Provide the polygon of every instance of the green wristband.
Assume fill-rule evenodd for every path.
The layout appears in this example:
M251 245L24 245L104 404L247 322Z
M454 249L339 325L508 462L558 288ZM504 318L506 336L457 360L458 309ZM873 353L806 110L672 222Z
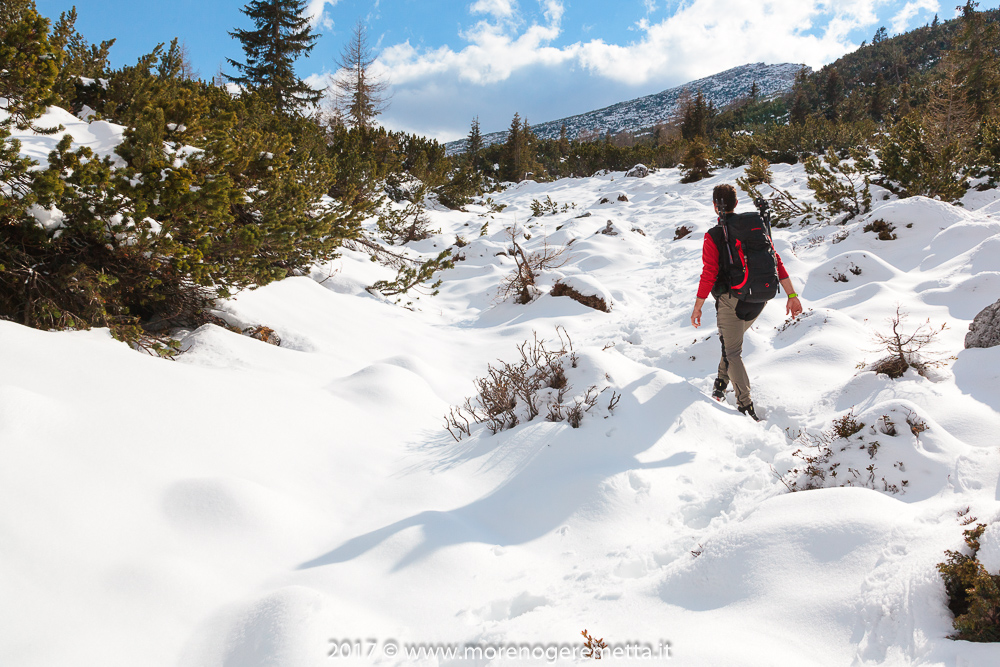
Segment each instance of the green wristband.
M798 297L798 294L794 292L787 295L788 300L789 299Z

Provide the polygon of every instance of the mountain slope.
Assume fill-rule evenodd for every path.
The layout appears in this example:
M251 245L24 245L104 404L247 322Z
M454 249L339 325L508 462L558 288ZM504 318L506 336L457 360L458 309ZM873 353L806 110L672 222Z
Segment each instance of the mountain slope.
M584 133L613 134L623 131L635 132L672 119L678 111L680 100L685 90L693 93L700 90L717 109L750 94L754 81L759 86L759 97L770 98L791 90L796 74L804 65L790 63L774 64L755 63L741 66L678 86L661 92L570 117L531 126L536 135L544 139L558 138L562 125L566 124L568 137L574 140ZM504 141L508 132L504 130L483 135L483 141L485 146ZM448 155L465 152L466 139L445 144Z

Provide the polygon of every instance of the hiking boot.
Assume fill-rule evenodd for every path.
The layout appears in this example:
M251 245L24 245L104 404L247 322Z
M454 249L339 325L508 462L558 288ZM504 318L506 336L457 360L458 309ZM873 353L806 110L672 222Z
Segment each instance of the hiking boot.
M741 406L737 408L742 414L750 416L753 420L758 422L762 421L761 418L756 415L753 404L751 403L746 406Z
M722 402L725 398L725 392L729 382L720 378L716 378L714 382L712 396L716 401Z

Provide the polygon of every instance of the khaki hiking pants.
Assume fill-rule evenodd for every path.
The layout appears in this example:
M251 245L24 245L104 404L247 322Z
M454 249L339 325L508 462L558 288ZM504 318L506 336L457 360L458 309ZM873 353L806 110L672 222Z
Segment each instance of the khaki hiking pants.
M722 294L716 300L717 323L722 349L722 355L718 370L718 377L733 383L739 408L749 406L752 402L749 377L742 359L742 351L745 332L752 326L756 319L745 321L738 318L736 312L736 306L739 302L736 298L728 294Z

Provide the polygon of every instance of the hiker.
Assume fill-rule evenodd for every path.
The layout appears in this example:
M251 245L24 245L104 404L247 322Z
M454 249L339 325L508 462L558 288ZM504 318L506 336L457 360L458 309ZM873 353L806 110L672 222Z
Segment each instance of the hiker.
M694 327L701 326L702 306L710 293L715 299L718 327L722 350L722 356L713 388L713 398L721 402L730 381L734 384L738 411L760 422L752 402L749 378L742 359L743 336L762 311L768 300L776 295L778 282L787 295L786 312L794 318L801 314L803 308L780 257L771 244L769 218L765 200L757 201L762 213L735 214L737 202L735 187L723 183L714 189L713 202L719 223L705 234L703 246L703 269L691 320Z

